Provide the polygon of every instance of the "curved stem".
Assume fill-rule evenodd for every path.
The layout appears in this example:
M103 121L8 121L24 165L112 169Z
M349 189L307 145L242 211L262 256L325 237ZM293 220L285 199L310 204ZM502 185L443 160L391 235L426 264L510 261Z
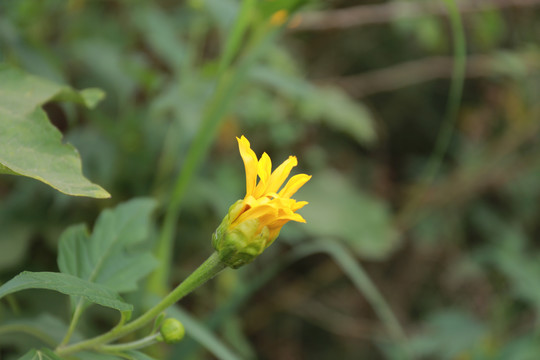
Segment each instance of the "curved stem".
M116 352L130 350L134 350L142 348L156 343L156 339L159 335L159 333L156 333L132 342L124 343L123 344L107 345L100 346L98 349L99 351L110 352Z
M173 238L180 211L180 206L189 184L199 165L209 149L223 119L228 106L237 88L236 79L243 70L238 68L229 71L228 68L234 56L238 52L241 41L251 18L251 14L255 4L255 0L244 0L234 26L227 40L219 65L219 76L215 91L208 104L207 109L202 116L201 125L189 149L182 169L175 182L171 198L166 211L163 226L158 241L156 252L156 256L160 261L160 265L151 275L148 284L150 290L158 294L164 293L167 288L168 274L172 260Z
M221 262L217 253L215 251L211 256L170 293L157 304L139 317L133 321L113 329L103 335L68 346L59 346L56 350L57 355L68 355L86 349L94 349L141 328L150 322L164 310L175 303L201 285L212 278L224 269L227 266Z
M455 124L457 119L463 92L467 58L466 51L466 40L464 28L458 8L455 0L443 0L448 12L453 38L454 56L453 70L444 120L436 140L435 147L423 170L422 170L419 181L422 186L419 190L414 191L410 199L399 213L396 220L397 226L403 228L410 226L418 221L419 216L415 211L424 193L423 187L431 184L442 164L443 158L449 147L454 133Z
M6 296L5 300L6 299L13 313L16 315L20 314L20 307L15 297L13 294L9 294L11 295ZM3 284L1 283L0 283L1 286Z
M158 239L156 251L156 257L160 260L160 264L157 269L153 272L149 280L148 285L151 291L158 294L163 293L166 288L168 280L168 272L171 267L173 242L176 225L180 212L180 206L192 178L210 146L220 123L222 119L221 115L229 97L228 95L231 91L229 81L230 74L224 74L219 83L213 99L210 103L207 111L203 116L203 122L191 146L188 151L182 170L176 180L168 206L166 210L163 225Z
M411 359L411 354L407 342L407 337L404 330L388 303L358 261L349 253L345 247L338 242L329 240L318 240L312 244L308 244L294 252L299 256L306 256L315 253L324 252L333 258L353 283L358 290L363 294L387 330L389 335L398 347L401 354L401 359Z
M449 147L453 134L462 96L466 67L466 42L464 30L459 11L455 0L444 0L449 16L452 31L454 39L453 43L454 49L454 56L453 75L451 81L445 119L438 136L434 151L429 160L424 173L424 181L428 183L432 181L439 169L444 155Z
M68 343L74 331L83 312L84 302L82 298L81 298L77 304L67 331L63 339L60 344L60 346L62 346Z
M249 70L265 49L269 48L269 44L281 30L264 25L258 27L251 33L240 61L234 66L220 68L220 75L214 92L202 117L201 125L186 156L182 169L175 182L171 197L166 210L163 225L157 243L155 253L161 264L152 274L148 282L148 289L157 294L165 293L172 260L173 239L180 212L180 207L189 185L197 169L209 150L223 120L224 115L245 81ZM252 0L245 0L244 6L251 6ZM248 17L251 10L246 10L242 17ZM233 36L241 36L234 32ZM228 64L228 60L221 65Z

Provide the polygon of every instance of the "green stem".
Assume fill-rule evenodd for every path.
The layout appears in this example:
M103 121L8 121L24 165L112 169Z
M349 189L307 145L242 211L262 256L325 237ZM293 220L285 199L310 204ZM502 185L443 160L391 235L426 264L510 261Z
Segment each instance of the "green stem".
M420 176L420 182L422 186L416 191L413 192L410 199L399 213L396 219L397 226L401 228L405 228L412 225L418 221L421 216L416 210L424 194L424 187L429 185L434 179L442 164L443 158L449 147L451 142L460 106L464 84L466 68L466 39L460 13L455 0L443 0L448 11L451 28L453 36L454 59L452 76L446 109L444 121L437 137L435 147L424 168Z
M20 308L15 297L13 294L11 294L5 297L12 311L15 315L19 315L20 313ZM1 286L1 282L0 284Z
M235 70L232 74L226 70L237 51L242 37L248 26L254 4L254 0L244 0L236 22L227 40L221 59L219 67L219 80L213 96L208 105L207 110L203 115L201 125L186 156L185 162L174 186L171 198L166 211L163 226L157 243L156 256L160 261L160 265L149 278L148 287L150 291L159 294L166 293L169 271L171 267L173 242L176 225L180 211L180 206L189 184L212 142L219 127L227 106L232 98L234 79L240 71Z
M149 280L149 286L150 290L156 293L163 293L167 287L168 279L168 272L171 267L172 259L172 252L174 235L180 211L180 206L189 184L194 174L211 144L221 119L220 114L225 105L225 100L229 89L228 85L228 77L226 73L221 80L208 110L203 118L203 122L189 150L184 164L174 186L171 198L166 211L163 226L158 241L156 252L156 256L160 261L160 265L152 275Z
M81 316L83 312L83 310L84 300L81 298L78 303L73 314L70 324L65 336L64 337L60 344L60 346L62 346L68 343L71 338Z
M299 256L306 256L313 253L324 252L331 256L347 275L359 291L363 294L374 310L377 315L388 331L389 335L398 346L401 352L401 358L406 359L412 358L407 344L407 338L404 331L389 305L358 261L354 258L346 248L338 242L328 239L316 241L314 244L305 245L302 249L298 249L295 253Z
M129 350L134 350L142 348L156 343L156 339L160 334L153 334L138 340L126 343L121 344L109 345L103 345L98 348L99 351L108 352L119 352Z
M261 40L262 34L255 32L250 42L246 47L251 49L251 53L234 69L224 73L221 78L213 98L208 107L208 111L203 116L203 122L189 150L184 164L175 184L171 199L167 208L162 229L158 241L156 256L160 261L160 265L149 278L149 290L158 294L163 293L167 287L168 277L168 272L171 267L172 259L173 236L175 232L180 210L180 206L189 184L195 172L209 149L223 119L223 115L242 85L250 66L258 56L263 48L267 46L269 42ZM258 42L257 46L253 42Z
M221 261L217 253L214 253L170 293L157 304L139 317L133 321L121 326L119 326L104 334L69 346L60 346L56 349L56 353L60 356L64 356L86 349L95 349L103 345L141 328L150 322L162 312L201 285L215 276L226 267Z
M211 145L218 131L228 107L239 91L246 77L251 66L269 45L279 31L271 27L261 26L250 33L249 40L245 46L241 60L234 66L230 66L230 60L223 60L220 66L219 79L216 89L202 117L202 123L186 156L185 162L175 183L171 198L166 211L162 229L157 242L156 257L160 260L160 264L150 277L147 288L158 295L166 292L168 280L168 273L171 268L172 258L173 239L180 212L180 206L189 184ZM247 25L243 23L251 16L253 0L244 0L242 7L246 8L240 12L242 23L235 26L230 36L238 39L245 33ZM236 41L228 40L227 48L236 47ZM237 54L240 50L236 49L233 54Z
M256 5L256 0L243 0L242 5L239 11L237 18L231 31L226 41L223 52L220 59L219 68L219 72L222 73L230 64L235 56L239 51L245 33L252 19L254 9Z
M464 30L459 10L455 0L443 0L446 6L449 14L449 18L453 35L454 58L453 71L449 93L449 98L447 105L445 120L438 136L434 151L429 160L424 173L424 180L427 184L432 181L442 162L442 159L448 148L453 134L462 96L466 67L466 42Z

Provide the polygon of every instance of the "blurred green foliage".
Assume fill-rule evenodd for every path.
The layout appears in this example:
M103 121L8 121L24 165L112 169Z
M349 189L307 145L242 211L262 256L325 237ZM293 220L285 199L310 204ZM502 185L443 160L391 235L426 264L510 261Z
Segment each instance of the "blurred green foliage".
M249 69L223 117L215 142L185 196L176 235L171 283L176 284L210 253L210 236L231 203L243 196L244 176L234 137L245 133L259 155L265 150L278 162L290 154L298 155L300 171L314 176L298 197L311 203L302 211L307 225L285 227L279 240L250 267L226 274L196 292L171 311L184 322L188 339L172 347L152 349L150 355L160 358L361 359L401 359L354 277L338 256L315 255L289 256L302 246L317 246L320 241L339 244L363 264L404 328L413 359L536 360L539 346L540 273L538 244L540 211L539 72L540 4L526 7L494 6L463 14L468 48L467 78L454 136L434 182L426 185L420 179L445 115L452 60L452 38L446 18L435 15L409 18L386 18L373 25L360 25L338 30L302 27L285 30ZM93 224L102 210L138 196L153 196L159 201L155 225L149 226L148 244L155 240L172 187L220 77L220 56L236 18L239 2L232 0L171 1L4 0L0 2L0 62L73 89L101 88L107 96L93 111L65 102L49 102L43 107L50 120L79 151L85 176L113 195L109 200L71 198L33 180L4 175L0 179L0 282L5 282L21 271L55 271L60 234L75 223ZM30 290L0 304L0 323L12 326L32 326L47 330L50 339L38 339L17 333L0 334L0 359L16 359L30 349L61 341L68 322L67 303L59 295ZM104 308L91 307L79 332L92 335L114 326L117 314ZM321 8L323 26L332 9L396 4L404 1L355 1L309 2L300 12ZM126 300L139 305L142 289L126 295ZM276 1L265 4L280 7L293 3Z

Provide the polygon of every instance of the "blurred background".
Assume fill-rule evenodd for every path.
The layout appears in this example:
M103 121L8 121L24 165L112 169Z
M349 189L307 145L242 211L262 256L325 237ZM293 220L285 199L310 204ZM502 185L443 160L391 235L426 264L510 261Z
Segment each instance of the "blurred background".
M188 333L200 325L212 330L230 352L243 359L401 359L407 354L416 359L540 359L538 312L540 308L540 147L539 136L540 52L540 0L473 0L456 1L466 40L466 58L455 57L460 35L451 25L445 1L426 0L360 1L344 0L297 2L275 0L267 18L277 30L282 22L273 16L282 8L291 14L277 35L266 39L256 59L251 62L219 116L221 122L209 151L184 197L176 233L171 285L177 284L211 253L210 236L234 201L244 196L244 172L234 136L246 135L258 156L265 150L277 164L293 153L299 160L297 171L314 176L295 198L311 202L301 212L308 224L287 224L275 244L250 266L225 273L180 302L195 323L186 325ZM29 178L0 177L0 282L24 270L56 271L57 238L67 226L82 222L92 225L101 210L138 196L153 196L163 205L156 215L156 235L172 188L210 101L218 76L216 65L241 3L234 0L151 1L142 0L1 0L0 5L0 60L42 77L78 88L99 87L108 95L94 111L59 102L44 106L52 122L80 152L86 176L112 193L111 200L71 198ZM65 297L42 291L18 295L22 314L68 321ZM224 353L189 337L177 345L159 349L162 359L212 359ZM96 306L81 330L93 335L110 328L116 320L112 314ZM0 358L7 359L25 349L29 341L20 335L19 341L0 339ZM466 61L462 98L450 92L452 82L459 91L456 61ZM0 320L12 312L6 304L0 304ZM241 55L230 66L241 68Z

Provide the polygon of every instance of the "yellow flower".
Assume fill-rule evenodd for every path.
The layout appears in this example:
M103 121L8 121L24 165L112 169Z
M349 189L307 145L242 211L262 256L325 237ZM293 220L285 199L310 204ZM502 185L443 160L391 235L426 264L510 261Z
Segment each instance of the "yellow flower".
M246 195L243 201L241 210L230 226L238 224L246 220L256 218L260 219L260 228L267 226L269 228L271 242L277 237L282 226L289 221L305 222L301 215L295 212L309 203L305 201L298 202L290 198L312 177L305 174L294 175L283 188L281 188L291 171L297 164L297 157L291 156L272 172L271 158L264 152L259 161L251 148L248 140L243 136L238 140L240 153L244 163L246 174ZM257 176L261 179L257 185Z
M259 160L251 148L248 140L243 135L238 141L240 153L244 163L246 174L246 196L232 205L222 223L213 235L213 245L220 255L221 260L231 267L236 268L252 261L277 238L282 227L289 221L305 222L302 216L295 212L306 205L307 201L297 201L291 198L312 176L304 174L295 175L283 186L291 171L297 164L297 157L291 156L273 171L270 157L264 152Z
M280 26L284 24L287 20L289 16L288 12L289 11L281 9L283 10L279 10L273 14L270 18L270 24L274 26Z

